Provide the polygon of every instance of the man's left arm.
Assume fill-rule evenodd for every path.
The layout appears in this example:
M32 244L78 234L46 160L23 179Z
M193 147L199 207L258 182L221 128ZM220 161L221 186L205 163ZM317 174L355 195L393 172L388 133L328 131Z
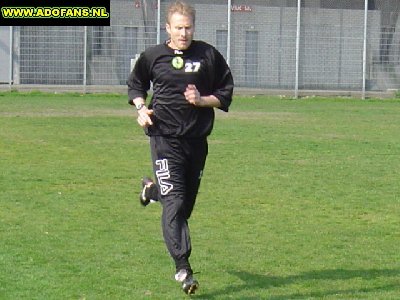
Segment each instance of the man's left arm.
M213 91L212 95L219 100L220 104L218 108L226 112L227 112L232 101L234 84L233 78L229 67L221 53L215 49L214 54L214 60L212 64L214 68L213 81Z
M201 107L215 107L227 112L232 101L234 83L231 71L225 60L221 54L215 49L214 50L213 55L210 56L210 72L209 77L211 81L212 89L212 94L206 95L201 96L195 85L191 84L188 85L184 94L188 102L196 106Z

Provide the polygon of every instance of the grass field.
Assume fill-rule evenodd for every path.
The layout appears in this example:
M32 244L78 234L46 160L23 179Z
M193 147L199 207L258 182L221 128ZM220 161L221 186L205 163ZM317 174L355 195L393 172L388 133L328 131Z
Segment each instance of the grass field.
M297 100L262 97L236 97L228 114L218 112L214 131L209 140L210 152L197 204L190 223L193 243L192 263L201 286L194 299L237 299L244 300L267 299L400 299L400 100L372 100L312 98ZM160 205L142 208L138 203L139 179L151 170L148 142L134 119L135 114L124 95L31 94L1 93L0 101L0 299L187 299L173 279L174 268L163 243L160 226Z

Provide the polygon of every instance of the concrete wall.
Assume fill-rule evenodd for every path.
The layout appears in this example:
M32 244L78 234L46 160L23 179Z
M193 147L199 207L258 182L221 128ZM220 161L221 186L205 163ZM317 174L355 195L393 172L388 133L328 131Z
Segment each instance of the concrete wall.
M286 7L280 1L270 1L252 1L248 11L233 11L231 22L232 27L230 64L238 87L246 87L286 89L294 88L296 64L296 35L297 7L290 5L297 1L284 0ZM301 26L299 84L302 89L362 89L362 68L364 11L360 9L323 9L317 7L326 5L324 1L310 0L301 11ZM156 44L157 31L155 1L147 1L149 5L145 11L142 6L135 6L136 1L128 0L111 1L111 27L97 28L87 27L88 41L86 56L88 77L87 84L124 84L129 72L130 60L147 47ZM76 37L69 31L65 37L65 31L55 30L50 33L45 30L32 37L31 42L15 46L17 57L14 78L24 78L19 83L62 84L64 79L66 84L82 84L84 50L82 28L76 30ZM227 7L223 4L214 4L210 1L197 1L194 5L197 11L196 30L195 38L204 40L216 46L216 30L227 30ZM381 15L379 11L370 11L368 17L368 75L373 79L377 72L374 68L374 57L379 51L379 46ZM249 44L245 38L255 31L258 38L252 59L253 65L248 64ZM161 7L161 23L160 27L164 30L165 7L164 3ZM5 35L0 37L0 42L5 43L9 38ZM360 6L364 1L354 1L351 6ZM95 36L95 30L103 32L101 38ZM135 32L135 36L127 36L127 31ZM97 43L101 43L101 51L96 50ZM0 63L6 63L6 59L1 55ZM36 34L39 29L32 30L32 35ZM23 38L16 38L16 42L21 42ZM165 31L160 37L165 37ZM50 37L42 36L47 33ZM50 75L45 73L50 70Z
M0 58L1 56L0 63L0 83L9 83L10 71L10 27L6 26L0 26Z

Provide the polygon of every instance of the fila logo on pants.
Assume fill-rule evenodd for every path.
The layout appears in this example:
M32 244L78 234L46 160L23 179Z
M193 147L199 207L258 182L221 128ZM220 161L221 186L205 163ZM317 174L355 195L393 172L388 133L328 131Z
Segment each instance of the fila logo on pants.
M163 159L159 160L156 160L155 164L158 166L158 170L156 170L156 174L160 188L161 195L166 195L173 189L173 185L167 181L170 177L170 172L168 168L168 163L167 159Z

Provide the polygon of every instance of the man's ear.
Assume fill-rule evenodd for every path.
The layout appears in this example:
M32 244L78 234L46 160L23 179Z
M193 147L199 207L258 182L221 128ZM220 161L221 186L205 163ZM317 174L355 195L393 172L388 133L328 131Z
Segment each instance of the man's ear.
M170 34L171 33L170 29L171 29L169 24L167 22L165 26L165 27L168 34Z

